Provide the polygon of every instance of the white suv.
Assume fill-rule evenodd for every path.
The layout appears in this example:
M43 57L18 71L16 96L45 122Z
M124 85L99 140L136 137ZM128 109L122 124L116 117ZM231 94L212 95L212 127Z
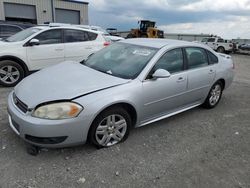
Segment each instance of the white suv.
M110 39L112 42L116 42L122 40L124 40L124 38L122 37L110 35L111 34L106 31L108 30L102 29L104 28L98 26L82 25L77 25L77 26L82 28L89 29L97 31L103 32L103 34L104 34L106 38Z
M85 59L90 55L110 44L109 42L101 32L81 28L73 26L36 26L38 27L33 27L20 32L0 42L0 84L4 86L14 86L31 72L39 70L48 66L56 64L66 60L81 61Z

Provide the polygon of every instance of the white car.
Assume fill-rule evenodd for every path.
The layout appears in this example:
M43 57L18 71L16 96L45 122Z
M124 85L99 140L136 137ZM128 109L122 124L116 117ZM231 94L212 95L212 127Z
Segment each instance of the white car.
M26 76L30 73L61 62L63 61L70 60L79 62L85 59L90 55L96 52L109 44L109 42L101 32L85 29L73 26L36 26L38 27L33 27L20 32L0 42L0 84L4 86L14 86Z
M106 38L110 39L112 42L116 42L122 40L124 40L124 38L122 37L110 35L106 30L101 27L97 26L85 25L78 25L78 27L85 28L85 29L89 29L97 31L103 32L103 34L104 34Z
M222 39L223 38L217 37L211 37L207 38L203 38L201 42L209 46L210 47L214 50L220 53L229 53L233 51L233 43L231 41Z

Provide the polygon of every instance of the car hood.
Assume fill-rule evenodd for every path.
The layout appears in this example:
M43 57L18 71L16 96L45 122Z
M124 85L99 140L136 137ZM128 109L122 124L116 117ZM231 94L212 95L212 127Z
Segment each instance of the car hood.
M98 91L119 85L124 84L128 82L128 80L115 77L95 70L76 62L63 62L63 63L44 69L27 77L16 86L14 90L16 96L30 108L33 108L39 104L46 102L54 101L59 100L69 100L80 96L89 94Z
M22 42L8 42L0 41L0 52L7 49L15 47L18 45L22 44Z

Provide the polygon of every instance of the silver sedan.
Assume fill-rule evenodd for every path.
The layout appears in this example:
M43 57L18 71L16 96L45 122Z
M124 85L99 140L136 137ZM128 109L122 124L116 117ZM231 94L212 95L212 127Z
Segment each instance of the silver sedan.
M64 147L84 143L88 140L99 147L108 147L119 143L127 139L131 127L140 127L198 106L202 105L207 108L214 108L219 102L223 92L232 82L234 75L234 65L230 56L217 53L202 44L171 40L159 39L131 39L118 42L96 53L81 63L73 62L65 62L42 70L26 78L18 84L8 98L9 124L16 134L26 141L34 145L44 147Z

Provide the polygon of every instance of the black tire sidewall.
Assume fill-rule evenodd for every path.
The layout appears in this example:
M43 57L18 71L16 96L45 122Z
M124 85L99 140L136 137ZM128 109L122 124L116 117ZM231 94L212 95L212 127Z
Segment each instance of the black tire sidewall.
M220 53L224 53L225 51L224 47L220 47L216 50Z
M5 66L6 66L10 65L14 67L18 70L20 74L19 78L16 82L11 84L7 84L3 82L0 79L0 85L7 87L12 87L16 85L23 79L25 74L24 75L24 71L22 67L17 62L10 60L4 60L0 61L0 69Z
M221 99L223 91L223 84L219 81L218 81L214 84L213 85L209 91L209 93L204 104L204 107L208 108L208 109L216 107L219 103ZM219 99L215 105L211 105L210 101L209 100L211 96L211 92L212 90L216 85L220 85L221 89L221 91Z
M125 120L127 124L127 129L125 134L121 141L116 144L118 144L126 140L128 136L132 125L132 121L130 116L128 112L124 109L120 107L115 107L113 108L112 108L105 110L98 115L93 122L90 128L88 136L88 141L93 144L97 146L99 148L108 147L110 146L103 146L97 143L95 135L96 131L96 130L98 126L104 118L105 118L110 115L114 114L121 115Z

